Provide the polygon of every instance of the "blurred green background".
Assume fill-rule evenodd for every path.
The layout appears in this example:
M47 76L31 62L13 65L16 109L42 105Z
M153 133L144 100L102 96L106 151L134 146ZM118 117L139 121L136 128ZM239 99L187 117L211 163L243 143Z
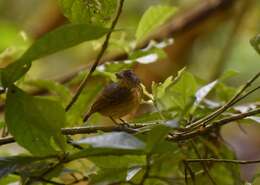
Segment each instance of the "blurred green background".
M167 58L148 65L140 65L135 66L135 70L149 90L152 81L161 81L170 75L175 75L177 71L185 66L199 78L207 81L211 81L224 72L231 69L239 71L239 75L229 81L229 84L236 86L240 85L260 70L260 58L256 51L250 45L249 40L260 32L260 0L254 0L152 0L126 0L122 16L118 26L118 31L114 34L106 57L116 55L129 50L129 43L133 42L136 28L143 13L148 7L154 4L162 4L173 5L178 8L178 12L173 18L169 20L169 25L178 25L176 21L191 19L198 14L192 14L193 11L197 11L208 6L212 6L219 2L225 2L224 5L201 15L200 19L195 19L187 24L185 29L181 29L171 35L175 40L174 44L166 48ZM60 9L56 0L0 0L0 67L3 67L18 58L30 45L33 41L41 36L45 33L67 22L66 18L62 15ZM90 65L101 46L101 39L100 41L88 42L72 48L41 59L35 63L26 78L29 79L58 79L62 78L73 71L77 71L80 67ZM260 152L260 141L256 130L259 131L257 126L248 126L248 135L242 134L238 127L230 125L223 130L224 138L228 140L235 149L237 153L238 158L259 158ZM158 30L155 36L160 37L170 28L166 26L164 30ZM252 168L244 167L248 173L245 173L246 178L250 178L250 170L254 170L254 164ZM259 93L251 97L250 101L260 101ZM247 150L243 149L245 145L249 148Z

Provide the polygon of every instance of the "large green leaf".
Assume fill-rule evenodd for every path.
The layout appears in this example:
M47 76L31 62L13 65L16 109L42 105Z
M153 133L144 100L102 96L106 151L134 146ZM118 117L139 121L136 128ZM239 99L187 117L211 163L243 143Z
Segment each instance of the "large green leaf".
M140 149L125 149L111 148L97 147L99 148L92 147L88 147L90 148L85 148L80 151L73 154L68 158L71 160L73 160L83 158L87 158L95 156L115 156L132 155L143 155L144 153L144 151Z
M146 150L148 153L153 152L155 153L158 146L157 145L163 141L168 133L169 133L170 129L168 126L160 124L156 125L155 126L149 132L147 136L147 142L146 140L147 145Z
M71 47L86 41L97 39L104 35L107 31L107 29L103 27L96 26L85 24L68 24L46 34L42 37L34 42L30 48L15 62L9 65L1 71L1 78L3 85L7 87L17 80L26 73L29 69L32 61L37 59Z
M176 7L158 5L157 6L153 6L151 7L145 12L140 21L136 32L136 38L138 42L142 41L143 40L153 32L160 26L176 12Z
M44 155L53 154L57 152L57 146L63 149L65 144L65 138L61 134L60 129L65 126L65 111L61 105L54 101L47 99L33 97L27 94L20 89L14 86L9 88L7 95L6 108L5 117L8 128L10 132L15 138L18 144L19 144L28 150L33 154L38 155Z
M134 168L139 168L146 165L146 158L145 156L125 155L123 156L108 156L96 157L92 157L88 158L99 168L98 173L99 174L92 177L91 181L92 183L103 182L107 182L105 183L112 182L117 182L120 180L129 180L126 175Z
M166 93L167 95L165 96L170 96L170 100L172 104L172 105L177 106L183 110L184 110L189 103L193 100L198 86L197 82L195 78L191 73L187 72L183 72L182 74L176 83L167 88Z
M117 4L117 0L59 0L60 5L64 13L64 14L71 22L76 23L100 24L103 24L109 21L116 10Z

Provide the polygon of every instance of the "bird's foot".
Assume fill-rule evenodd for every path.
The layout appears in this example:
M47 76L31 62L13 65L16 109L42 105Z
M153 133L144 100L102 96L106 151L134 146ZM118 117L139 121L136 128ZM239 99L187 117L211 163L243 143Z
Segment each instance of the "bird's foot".
M131 127L130 124L123 120L124 119L119 118L119 120L123 123L119 124L126 128L130 128Z

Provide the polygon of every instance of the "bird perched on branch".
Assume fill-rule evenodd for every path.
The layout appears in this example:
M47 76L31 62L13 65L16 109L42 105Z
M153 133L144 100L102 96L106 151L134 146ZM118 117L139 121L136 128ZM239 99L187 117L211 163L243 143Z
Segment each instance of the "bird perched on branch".
M107 116L111 119L116 123L115 119L119 119L122 121L121 117L125 116L134 110L141 103L142 97L142 91L140 79L130 70L125 70L116 74L118 82L108 84L103 90L100 95L91 107L90 111L86 114L84 118L84 122L88 120L88 119L92 114L97 112L103 114L101 115Z

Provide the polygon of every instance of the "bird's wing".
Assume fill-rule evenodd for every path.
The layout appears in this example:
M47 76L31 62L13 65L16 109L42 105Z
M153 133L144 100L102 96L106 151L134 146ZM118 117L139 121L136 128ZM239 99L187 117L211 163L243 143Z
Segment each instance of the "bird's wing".
M104 88L101 94L97 99L93 105L91 109L92 109L91 112L98 112L99 110L108 108L111 106L119 104L124 101L127 101L130 97L131 99L131 90L125 87L122 87L115 83L111 83L113 84L110 84Z
M121 86L115 83L111 84L105 88L102 94L102 96L106 98L110 103L114 103L117 104L117 102L119 103L128 99L131 95L131 90L125 87L121 87Z

